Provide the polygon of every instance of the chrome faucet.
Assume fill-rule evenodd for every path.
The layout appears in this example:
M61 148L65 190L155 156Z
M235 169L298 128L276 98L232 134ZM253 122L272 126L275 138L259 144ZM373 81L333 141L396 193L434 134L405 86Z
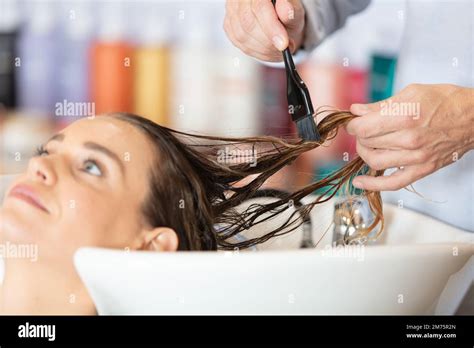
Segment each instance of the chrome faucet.
M335 204L334 222L333 245L364 245L368 243L370 239L365 236L361 235L360 231L366 228L372 224L374 220L374 215L371 210L368 202L365 197L349 197Z

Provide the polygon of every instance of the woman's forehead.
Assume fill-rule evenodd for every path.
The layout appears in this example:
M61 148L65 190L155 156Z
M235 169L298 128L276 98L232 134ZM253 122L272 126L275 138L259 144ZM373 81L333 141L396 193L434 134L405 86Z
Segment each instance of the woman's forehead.
M89 119L85 118L73 123L62 131L66 138L70 138L72 140L84 140L100 142L105 142L113 146L118 146L131 147L136 145L140 146L149 145L145 135L132 125L115 117L107 116L100 116Z
M98 116L90 119L84 118L73 123L64 129L61 133L64 134L64 142L79 144L86 142L94 142L106 147L117 154L123 161L139 163L152 165L153 152L151 145L145 134L131 124L127 122L111 116Z
M131 126L125 122L113 117L107 116L98 116L91 118L84 118L77 121L73 123L64 129L63 133L74 133L74 135L100 134L100 138L106 140L110 138L120 136L124 136L128 133L131 133L133 130Z

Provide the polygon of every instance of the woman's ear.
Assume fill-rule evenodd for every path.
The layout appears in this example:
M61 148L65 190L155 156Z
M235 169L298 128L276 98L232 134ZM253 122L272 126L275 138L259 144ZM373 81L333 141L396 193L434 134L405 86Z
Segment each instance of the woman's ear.
M143 230L140 234L139 239L136 244L137 246L136 250L162 251L176 251L178 248L178 237L176 233L173 229L166 227L159 227L152 230Z

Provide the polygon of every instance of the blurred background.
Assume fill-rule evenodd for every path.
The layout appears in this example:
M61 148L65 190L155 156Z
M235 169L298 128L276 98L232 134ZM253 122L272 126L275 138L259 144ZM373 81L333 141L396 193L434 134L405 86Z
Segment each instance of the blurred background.
M225 0L149 1L23 0L0 0L0 174L13 174L24 170L36 147L53 133L79 118L115 111L133 112L166 126L194 133L231 136L264 135L294 137L296 133L287 111L286 80L284 69L263 64L244 55L231 45L223 30ZM315 109L321 106L337 109L347 109L353 103L375 101L390 97L404 21L404 0L374 0L367 10L350 18L345 27L330 37L312 54L297 65L299 71L310 90ZM274 178L274 185L285 190L299 187L338 168L355 156L354 140L342 131L331 144L307 154Z

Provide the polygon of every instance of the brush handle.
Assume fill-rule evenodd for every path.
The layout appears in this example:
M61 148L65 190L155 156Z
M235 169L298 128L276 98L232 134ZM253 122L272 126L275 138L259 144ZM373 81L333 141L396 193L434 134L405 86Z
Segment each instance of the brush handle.
M293 107L293 110L290 112L292 120L296 123L300 136L305 140L318 141L320 138L314 119L313 120L314 111L308 88L297 72L289 47L282 51L287 78L287 91L288 105ZM276 0L272 0L272 3L275 9L276 4Z
M291 53L289 47L288 47L282 51L283 59L288 80L289 83L290 81L297 86L304 86L302 87L306 89L306 87L303 81L297 72L295 64ZM274 7L276 6L276 0L271 0ZM311 100L309 100L309 105L312 110ZM309 92L308 94L308 99L309 97Z

